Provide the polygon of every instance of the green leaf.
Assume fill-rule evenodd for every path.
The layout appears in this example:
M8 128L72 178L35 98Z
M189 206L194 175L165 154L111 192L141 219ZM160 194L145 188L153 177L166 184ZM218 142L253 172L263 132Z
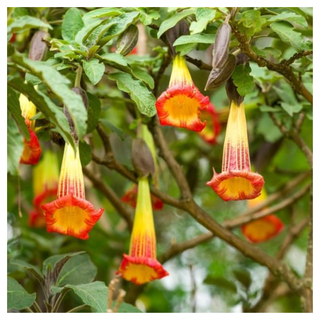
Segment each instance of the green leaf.
M10 277L7 277L7 308L8 310L13 309L21 310L30 307L34 302L36 298L36 293L29 294L16 280Z
M121 302L120 306L117 312L118 313L142 313L142 311L132 305L127 303ZM113 309L115 307L116 303L116 301L114 301L112 305Z
M299 14L292 12L285 11L268 19L268 23L269 22L286 21L291 23L294 25L298 25L302 27L307 28L308 26L308 24L305 18Z
M61 34L62 32L62 39L67 40L71 41L76 39L75 38L77 34L84 26L80 11L76 8L70 8L66 13L63 20L62 25L62 29Z
M97 268L92 262L87 254L82 254L71 257L69 261L64 265L59 275L57 282L57 286L63 286L67 284L76 285L84 284L93 281L95 277L97 272Z
M122 130L118 127L112 124L112 123L105 119L101 119L100 121L113 132L117 134L119 138L123 141L125 139L123 130Z
M305 40L301 33L297 32L293 30L292 25L286 22L275 22L270 25L270 26L273 31L279 36L282 41L289 44L298 51L307 50L311 49L311 43L309 40Z
M100 56L103 58L104 62L109 65L116 68L127 67L128 65L128 63L125 57L124 58L121 54L115 53L106 53ZM129 69L124 69L127 70Z
M85 93L87 93L88 101L88 112L87 129L87 133L89 133L91 132L97 127L100 116L101 108L101 104L100 100L97 96L93 95L88 92Z
M262 49L260 49L256 47L252 46L252 50L257 54L262 57L268 57L270 55L274 56L275 58L279 58L282 54L281 50L274 48L270 47L266 47Z
M152 20L157 20L160 18L160 14L158 9L150 8L138 8L138 9L140 13L140 18L141 22L145 25L148 25L152 23L154 21Z
M26 73L25 77L25 81L26 81L34 86L38 85L39 84L43 82L38 78L39 77L34 76L31 74L30 73Z
M83 20L86 20L96 18L100 18L117 16L123 13L123 10L122 10L118 8L111 8L107 7L105 8L101 8L87 12L83 17Z
M53 270L58 263L68 257L69 258L86 253L83 251L79 251L81 252L63 254L55 255L50 257L43 261L42 270L43 273L46 274L48 269Z
M29 16L23 16L16 19L9 25L7 29L7 33L15 33L24 31L28 29L37 28L47 28L52 29L52 27L48 24L44 22L39 19Z
M166 33L165 32L173 27L181 20L192 14L195 14L196 8L191 8L193 9L188 9L175 14L170 17L170 18L163 21L160 26L157 36L160 38L162 34Z
M206 29L208 23L215 19L216 14L216 10L215 9L207 8L197 8L196 15L196 20L198 21L193 21L190 26L190 33L193 34L199 33Z
M233 270L233 273L235 277L247 290L250 288L252 281L250 273L248 270L241 268L243 269L237 269Z
M281 105L281 107L292 117L294 113L297 113L301 111L303 107L301 106L303 105L297 104L290 104L283 102L279 104Z
M279 112L283 110L279 107L272 107L264 105L263 106L259 106L261 107L259 108L261 112Z
M210 44L214 43L215 39L215 35L211 34L196 34L192 35L185 35L180 37L174 42L173 46L183 45L188 44L197 44L199 43Z
M77 35L75 37L75 41L79 44L83 45L84 43L90 35L100 24L105 23L104 21L98 20L93 20L86 24L82 29L78 31Z
M62 111L62 109L57 107L47 96L40 91L36 91L33 86L24 82L22 78L12 78L8 83L11 87L25 95L30 100L34 103L37 107L51 123L55 125L57 130L64 140L68 142L75 147L74 141L70 133L70 128L67 119Z
M237 89L238 93L242 96L244 96L252 92L255 86L253 77L251 75L250 77L251 68L247 65L238 65L235 69L232 75L232 80L233 78L234 83L237 87Z
M243 13L240 22L239 29L240 31L245 33L248 38L250 38L256 33L260 32L262 28L262 26L265 22L266 20L265 18L261 18L260 11L256 10L248 10L244 12Z
M70 82L67 78L63 76L57 71L53 68L39 61L33 61L29 59L25 58L21 55L16 54L11 57L13 62L15 62L25 68L34 75L41 79L51 90L67 108L75 126L76 132L80 140L86 132L86 128L87 114L86 109L80 96L75 93L69 88Z
M104 64L99 62L99 60L95 59L93 59L88 62L84 60L83 61L83 65L85 73L88 77L90 81L93 85L96 85L101 79L104 74L105 68Z
M278 127L275 125L269 115L265 113L263 113L259 120L258 124L257 125L257 133L261 134L264 138L267 141L272 143L278 141L282 136L282 134Z
M226 278L218 277L214 277L210 275L209 275L204 279L204 283L206 284L215 286L223 290L227 290L233 293L237 293L237 289L236 285L232 282L225 279Z
M276 92L281 100L287 103L287 104L291 104L293 105L298 104L295 94L291 86L285 81L279 81L279 86L274 86L273 88Z
M92 158L91 153L91 148L89 144L88 145L85 141L81 141L79 142L79 146L80 158L82 167L83 167L87 166L90 162Z
M28 142L30 138L30 135L27 127L25 123L25 119L22 117L21 112L19 100L15 91L9 87L7 87L7 105L10 112L13 117L17 123L23 135Z
M154 82L153 78L150 74L143 70L136 68L132 68L132 73L134 76L136 78L142 81L149 86L150 89L153 89L154 87Z
M12 259L8 261L8 265L9 263L11 266L15 266L26 269L34 275L38 280L43 278L43 274L42 273L38 267L30 264L24 261L16 259Z
M8 112L7 113L7 171L13 175L17 175L18 174L18 170L21 154L22 156L23 146L23 140L15 122Z
M116 81L118 86L119 90L123 91L129 94L131 98L136 104L140 112L146 116L151 117L156 114L155 104L156 100L154 96L145 86L142 81L133 79L131 75L124 73L114 73L109 75L109 79Z
M72 289L75 294L79 296L83 302L91 307L93 312L100 313L106 313L107 309L108 288L106 287L105 283L98 281L92 283L77 285L66 285L66 287Z
M183 56L187 54L195 49L196 49L197 45L197 43L186 43L188 44L179 45L175 46L175 48L176 52L180 52L180 55Z

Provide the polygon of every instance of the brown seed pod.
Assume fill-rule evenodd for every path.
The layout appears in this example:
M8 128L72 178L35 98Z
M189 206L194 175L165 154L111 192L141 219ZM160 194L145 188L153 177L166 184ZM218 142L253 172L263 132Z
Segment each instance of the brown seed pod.
M213 56L212 65L214 69L217 68L221 68L226 62L228 58L229 50L229 44L231 32L231 28L229 24L225 21L219 28L217 32L215 41L214 45Z
M138 41L139 32L137 26L135 25L130 25L121 35L118 39L116 45L116 50L115 52L120 54L124 56L128 55L133 50L136 45Z
M221 69L217 68L215 69L213 68L208 78L205 88L205 90L212 90L220 86L228 80L232 74L235 68L236 64L236 58L233 54L229 54L227 59L225 63Z
M46 38L50 37L49 33L44 31L37 31L33 36L31 40L29 52L28 56L30 60L38 61L43 60L46 54L47 50L47 46L43 39Z
M131 151L132 161L133 166L139 177L144 177L154 173L155 169L153 158L151 152L146 143L143 139L139 138L135 139L134 140L133 138Z

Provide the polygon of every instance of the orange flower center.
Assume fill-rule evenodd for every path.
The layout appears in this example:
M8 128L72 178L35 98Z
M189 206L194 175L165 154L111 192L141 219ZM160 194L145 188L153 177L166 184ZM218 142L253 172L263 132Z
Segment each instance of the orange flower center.
M144 264L137 264L129 263L125 271L122 275L125 280L130 281L134 281L134 283L138 284L142 284L159 278L159 276L154 268L148 266Z
M246 195L250 195L254 193L255 191L250 181L244 178L240 177L232 177L234 178L227 179L221 182L219 188L221 190L225 190L229 197L238 197L240 193Z

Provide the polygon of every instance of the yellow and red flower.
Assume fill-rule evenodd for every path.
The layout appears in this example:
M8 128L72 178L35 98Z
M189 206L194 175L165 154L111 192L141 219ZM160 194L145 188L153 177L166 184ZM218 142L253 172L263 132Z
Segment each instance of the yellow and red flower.
M33 187L34 199L33 201L34 209L29 215L29 224L31 227L38 228L45 227L46 225L44 214L41 206L47 202L54 200L56 197L58 189L59 172L57 155L49 150L45 154L39 164L34 167L33 172Z
M45 211L45 216L48 232L55 232L76 237L85 240L89 238L89 232L101 216L104 210L101 208L96 211L94 207L89 201L85 200L85 192L83 176L79 153L79 148L77 144L75 152L69 143L66 143L64 151L63 159L61 168L58 188L57 199L42 206Z
M278 234L283 230L284 226L283 222L275 215L271 214L248 223L241 226L241 230L244 236L250 241L254 243L258 243L269 240L270 238L274 237ZM261 195L253 200L248 200L248 207L250 208L255 206L262 202L267 197L266 193L264 189L262 189Z
M20 159L20 163L25 164L29 164L33 165L37 164L40 158L41 154L41 148L37 137L34 131L35 121L30 119L36 114L36 106L30 101L29 101L27 97L21 94L19 98L21 113L24 118L30 134L30 140L28 141L24 140L24 146L22 154Z
M124 195L121 199L124 203L126 203L132 207L136 209L137 201L138 185L133 185ZM155 211L158 210L162 210L162 209L164 205L162 201L158 198L155 196L151 194L152 209Z
M133 228L130 245L129 255L125 254L123 255L123 259L117 274L119 274L126 280L139 285L149 282L156 279L160 279L168 275L168 273L156 259L156 240L151 201L148 178L144 177L139 179L138 186L138 198Z
M243 102L238 105L232 100L229 114L224 145L222 169L222 173L217 174L213 168L214 174L212 180L206 183L225 201L234 200L238 200L253 199L259 196L264 183L263 177L257 173L251 172L249 149L244 104Z
M202 122L199 117L200 111L207 109L210 102L208 97L203 96L199 90L194 84L190 74L184 57L178 54L174 57L172 72L168 89L160 95L155 104L159 119L160 125L167 125L189 129L190 130L199 132L203 130L206 125L206 121Z
M216 138L220 132L221 128L218 118L218 116L212 103L210 103L208 107L208 109L202 111L200 115L201 120L205 120L207 122L206 126L202 131L198 133L207 143L212 144L212 145L216 143Z

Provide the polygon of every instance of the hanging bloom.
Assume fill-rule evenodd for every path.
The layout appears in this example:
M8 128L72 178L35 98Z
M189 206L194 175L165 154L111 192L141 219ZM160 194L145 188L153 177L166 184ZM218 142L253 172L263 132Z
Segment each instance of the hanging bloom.
M76 237L85 240L89 238L88 233L99 219L103 213L104 209L101 208L95 212L94 206L90 202L85 200L85 192L83 176L79 153L79 148L77 144L75 153L70 143L66 143L63 158L60 175L58 188L57 199L42 206L45 211L45 216L48 232L55 232Z
M217 174L213 168L214 174L212 180L206 183L225 201L234 200L238 200L253 199L259 196L264 183L264 179L260 174L251 172L248 140L244 104L242 101L239 105L232 101L231 104L226 133L224 145L222 169L222 173Z
M137 200L138 186L134 184L124 195L121 199L124 203L126 203L131 206L131 207L136 208ZM151 193L151 198L152 208L154 211L158 210L162 210L162 209L164 205L162 201L158 198L152 194Z
M249 240L254 243L259 243L270 239L270 238L274 237L278 234L283 230L284 226L283 222L275 215L269 215L253 221L241 226L241 230L244 236ZM265 189L263 188L260 196L252 200L248 200L248 207L251 208L259 204L265 200L267 196Z
M156 239L153 218L148 178L144 177L139 179L138 186L138 199L135 214L134 224L131 239L129 255L124 254L123 259L117 274L119 274L126 280L134 283L140 285L153 280L162 278L168 275L168 273L156 259Z
M216 143L216 138L220 132L221 127L219 122L217 113L212 103L210 103L207 110L203 110L200 115L201 120L205 120L207 123L206 127L200 132L198 133L207 143L212 144L212 145Z
M30 140L28 141L24 140L24 146L22 154L20 159L20 163L33 165L37 164L40 158L41 154L41 148L37 137L34 131L35 121L30 119L36 114L36 106L32 102L27 99L27 97L21 94L19 98L21 113L24 118L30 134Z
M202 95L198 88L194 84L185 61L184 57L178 54L174 57L172 72L168 89L160 95L156 102L155 106L156 106L159 119L161 125L167 125L184 128L194 131L200 132L206 125L206 121L202 122L199 118L200 111L207 109L209 102L209 98Z
M29 218L28 225L33 228L42 228L46 226L46 223L45 218L42 212L42 210L36 210L29 213Z

